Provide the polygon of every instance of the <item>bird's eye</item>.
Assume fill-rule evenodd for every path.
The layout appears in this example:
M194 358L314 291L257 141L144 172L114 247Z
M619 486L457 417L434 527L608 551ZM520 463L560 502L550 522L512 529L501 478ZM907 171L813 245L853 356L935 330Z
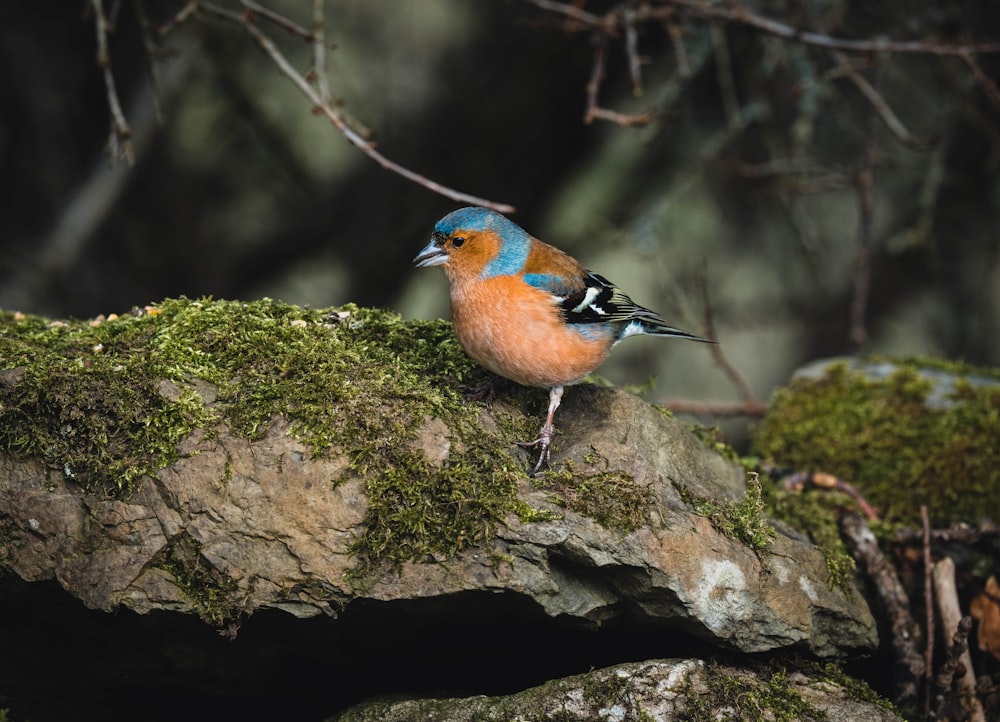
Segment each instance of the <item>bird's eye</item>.
M466 240L464 237L458 236L452 239L453 246L457 248L462 246Z

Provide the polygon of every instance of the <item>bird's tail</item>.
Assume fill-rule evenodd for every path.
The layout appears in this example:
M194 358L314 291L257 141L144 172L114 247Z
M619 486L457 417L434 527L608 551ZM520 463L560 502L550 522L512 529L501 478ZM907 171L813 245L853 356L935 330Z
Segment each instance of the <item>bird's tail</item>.
M680 338L705 343L718 343L714 340L702 337L669 325L656 313L643 307L637 307L632 316L632 322L637 323L642 327L641 332L646 334Z

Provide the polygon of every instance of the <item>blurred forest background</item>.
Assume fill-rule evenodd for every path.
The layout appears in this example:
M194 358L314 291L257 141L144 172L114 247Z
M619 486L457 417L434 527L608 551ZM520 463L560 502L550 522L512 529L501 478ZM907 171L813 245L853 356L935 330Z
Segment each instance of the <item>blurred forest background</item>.
M713 362L708 347L646 338L623 343L599 373L618 384L646 384L646 398L754 405L806 360L846 353L931 354L987 365L1000 365L1000 7L995 0L912 1L760 0L756 2L479 0L270 0L259 1L82 0L76 3L0 3L0 155L4 202L0 222L0 309L86 319L181 295L244 299L266 296L318 307L350 302L395 309L408 318L448 317L444 274L411 269L411 261L442 214L467 204L385 169L353 144L275 62L279 55L322 96L328 83L331 112L394 163L453 190L517 208L510 216L533 234L568 251L682 328L702 334L711 323L731 369Z

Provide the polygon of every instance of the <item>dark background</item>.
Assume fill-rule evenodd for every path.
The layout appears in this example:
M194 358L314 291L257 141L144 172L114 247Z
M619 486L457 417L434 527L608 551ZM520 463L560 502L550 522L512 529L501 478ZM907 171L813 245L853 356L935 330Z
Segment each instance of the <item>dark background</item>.
M934 354L981 364L1000 363L1000 104L995 87L998 56L977 55L985 81L960 59L928 53L845 54L768 35L746 25L675 15L682 55L662 22L636 25L644 93L634 96L621 29L610 35L601 105L629 114L652 109L660 115L641 128L583 119L596 33L524 0L331 0L326 2L329 82L343 112L369 130L385 156L443 185L518 208L513 218L535 235L563 248L683 329L704 333L706 305L710 306L723 351L762 400L804 360L846 353ZM156 41L158 92L153 92L137 7L155 29L177 14L180 2L104 2L115 26L109 37L112 70L133 135L135 165L108 163L108 97L97 59L92 3L0 3L0 309L85 319L180 295L251 299L265 295L315 307L349 302L391 308L410 318L448 316L443 274L410 266L438 217L460 205L379 167L350 144L275 67L240 25L201 11ZM763 2L747 6L765 18L839 38L914 40L929 43L986 40L1000 21L996 2L894 3L809 0L802 3ZM616 383L645 385L647 398L735 401L739 394L700 345L644 338L623 343L600 373ZM870 297L864 315L867 339L853 344L849 329L862 221L858 178L872 169ZM305 75L312 51L304 40L259 17L256 22ZM305 0L284 0L267 6L310 28L313 4ZM875 113L876 104L890 109L922 147L905 145ZM860 93L849 72L864 78L879 95L875 104ZM576 4L596 14L618 5L593 1ZM238 2L218 5L242 13Z

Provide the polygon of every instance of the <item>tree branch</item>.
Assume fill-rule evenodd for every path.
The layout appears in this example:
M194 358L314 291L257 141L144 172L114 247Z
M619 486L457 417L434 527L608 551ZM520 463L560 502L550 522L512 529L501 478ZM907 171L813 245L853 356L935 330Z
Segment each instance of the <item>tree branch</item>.
M253 11L242 14L234 12L210 3L202 3L200 10L240 25L272 60L278 68L313 104L316 109L324 114L349 142L382 167L432 191L456 201L487 207L503 213L510 213L515 210L513 206L492 201L460 192L431 180L392 161L376 150L373 144L367 141L346 122L343 118L291 64L274 43L253 21Z

